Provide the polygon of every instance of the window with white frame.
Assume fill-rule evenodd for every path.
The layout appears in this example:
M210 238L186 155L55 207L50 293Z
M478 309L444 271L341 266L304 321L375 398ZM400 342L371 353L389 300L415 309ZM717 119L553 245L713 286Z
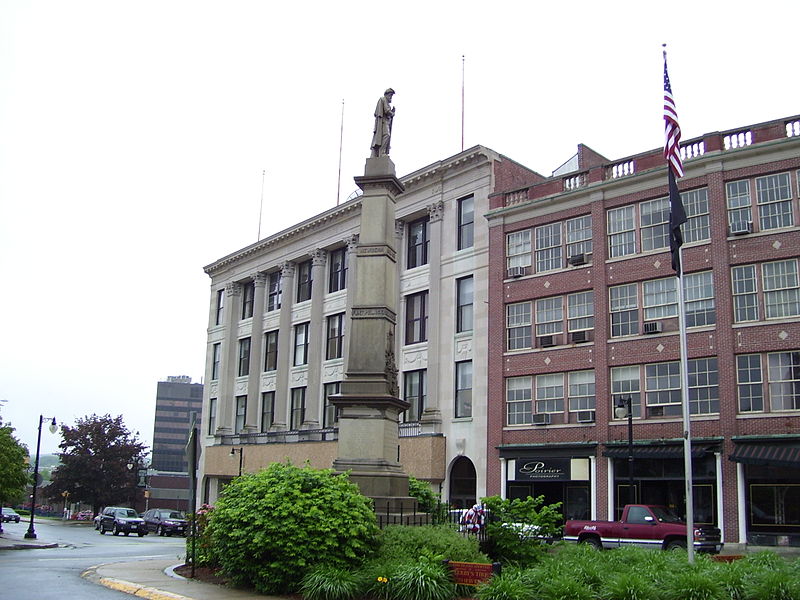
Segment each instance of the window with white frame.
M457 247L458 250L469 248L473 246L474 226L474 198L471 196L458 200L458 206Z
M522 303L508 304L506 307L506 316L507 350L513 350L528 349L532 347L532 323L531 302L520 302Z
M683 276L685 311L686 327L695 327L715 324L716 318L712 270L703 272L688 274Z
M311 300L312 290L312 261L308 260L297 265L297 303Z
M631 411L634 418L641 418L641 393L640 368L637 364L633 366L615 367L611 369L611 373L612 415L618 401L625 401L629 397L631 401Z
M274 330L265 333L265 358L264 371L273 371L277 370L278 360L278 338L279 330Z
M565 265L562 255L561 228L561 223L554 223L535 228L535 242L536 272L539 273L561 268Z
M537 338L545 336L552 336L563 332L563 296L555 296L557 297L545 298L536 300L536 334Z
M567 295L568 313L568 332L592 330L594 327L594 292L591 290L575 293Z
M690 414L714 414L719 413L719 384L718 361L716 357L691 360L688 362L689 374L689 404Z
M641 237L642 251L649 251L669 247L669 229L670 207L668 198L662 198L639 203L640 217L640 233Z
M524 230L507 234L506 239L506 246L507 268L511 269L516 267L527 268L531 266L531 229Z
M294 354L293 366L307 365L308 361L309 337L309 323L307 322L295 325Z
M764 408L764 395L762 365L761 354L745 354L736 356L737 366L737 381L738 403L740 413L753 412L763 412Z
M251 281L242 285L242 307L241 318L242 320L250 318L253 316L253 310L255 287L254 282Z
M339 409L333 405L330 398L332 396L340 393L341 386L341 382L333 382L331 383L326 383L324 387L323 427L327 428L336 426L338 424L339 416Z
M340 312L339 314L333 315L327 317L326 339L326 360L342 358L343 354L343 349L345 314Z
M462 361L455 363L455 399L454 416L457 418L472 417L472 361Z
M207 435L214 435L216 428L216 420L217 402L217 398L209 398L208 423Z
M428 250L429 244L427 228L428 222L428 218L427 217L409 223L408 228L407 257L407 268L409 269L428 264Z
M225 289L221 289L216 292L215 324L216 325L221 325L223 321L224 307Z
M617 286L609 287L611 322L611 337L617 337L636 335L639 333L639 318L637 288L637 284L634 283Z
M726 183L726 196L728 215L728 225L731 230L740 230L745 223L752 222L751 209L752 204L750 190L750 181L746 179Z
M211 376L211 380L218 380L220 372L221 350L221 343L215 343L212 347L212 361Z
M614 258L636 254L635 231L635 207L632 205L611 209L607 211L607 228L609 251L609 257Z
M770 405L772 411L800 410L800 350L791 352L778 352L768 354L768 372Z
M789 172L756 178L756 196L758 208L760 229L765 230L793 226L792 196Z
M532 379L529 375L520 377L512 377L506 378L506 391L507 425L521 425L530 424L532 420Z
M733 266L731 270L732 280L732 288L734 315L735 322L740 322L757 321L759 317L758 294L758 282L755 265Z
M456 322L456 332L460 333L463 332L472 331L473 327L474 297L474 281L472 276L456 279L456 303L457 307Z
M593 370L587 370L583 371L577 371L568 373L568 405L570 411L594 410L596 405L595 388L595 374Z
M274 411L275 391L270 391L268 392L262 392L261 405L261 416L260 431L264 433L268 432L272 426L274 421Z
M238 434L244 431L246 416L247 396L237 396L235 399L235 416L234 433Z
M410 405L403 415L403 422L415 422L419 421L425 406L427 391L427 384L426 380L427 370L422 370L408 371L403 373L404 392L404 399Z
M680 226L684 243L691 243L710 239L710 221L708 195L708 191L705 187L684 192L680 194L681 198L687 217L687 222Z
M269 274L268 285L267 310L269 312L277 310L281 308L281 297L282 293L281 286L281 271L277 271Z
M590 214L565 221L567 257L574 257L583 254L586 262L589 262L593 252L592 229L592 219Z
M407 295L406 298L406 323L405 340L406 344L412 344L422 342L427 340L427 311L428 291Z
M251 337L239 339L238 368L238 377L249 375L250 352L251 346Z
M329 293L340 291L346 289L347 267L347 247L343 247L331 251L329 255Z
M295 431L300 429L305 419L305 401L306 387L291 388L291 401L290 424L290 429Z
M548 413L562 413L564 410L564 373L536 375L536 401L535 405L537 414Z
M645 397L648 410L648 416L675 416L681 414L681 389L680 366L678 361L645 365Z
M800 282L798 278L798 264L796 259L766 263L762 264L762 275L764 295L765 316L767 319L800 316Z
M643 297L644 319L645 321L677 316L677 289L675 276L667 278L648 281L643 282Z

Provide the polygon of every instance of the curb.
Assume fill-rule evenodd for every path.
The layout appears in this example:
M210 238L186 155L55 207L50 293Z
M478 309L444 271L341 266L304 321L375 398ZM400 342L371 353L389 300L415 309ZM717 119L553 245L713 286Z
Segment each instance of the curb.
M104 577L97 574L97 568L103 565L97 565L89 568L81 573L81 577L108 588L149 600L194 600L188 597L160 590L150 587L143 586L123 580L108 577Z

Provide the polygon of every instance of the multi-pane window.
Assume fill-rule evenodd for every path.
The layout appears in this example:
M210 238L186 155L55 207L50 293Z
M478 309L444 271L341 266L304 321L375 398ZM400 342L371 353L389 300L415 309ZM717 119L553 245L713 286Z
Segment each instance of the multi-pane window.
M247 396L235 396L235 414L234 433L237 434L243 432L245 426L246 418Z
M208 435L214 435L216 428L216 420L217 402L217 398L209 398L208 423L208 427L207 431Z
M267 311L274 311L280 309L281 305L281 295L282 291L281 286L281 271L277 271L269 274L268 285Z
M734 308L734 318L736 322L755 321L759 319L758 298L758 286L755 265L744 265L732 267L732 289Z
M792 197L789 172L756 178L756 193L759 216L760 229L764 230L793 226Z
M710 227L708 193L707 188L701 188L681 193L681 198L687 217L687 222L681 226L682 236L685 243L707 240L710 239Z
M474 281L472 276L457 279L456 284L457 307L456 332L462 332L470 331L473 329L474 293Z
M457 249L460 250L472 247L474 242L473 238L474 234L474 198L472 196L458 200L458 214Z
M531 229L524 230L507 234L506 239L506 246L507 268L510 269L517 267L524 269L531 266Z
M594 328L594 309L593 290L589 291L574 293L567 296L568 312L568 332L591 330Z
M305 401L306 387L291 388L291 400L290 423L290 430L299 430L305 419Z
M274 415L275 391L269 391L267 392L262 392L261 405L261 410L260 431L264 433L268 432L272 426L274 421Z
M427 231L428 219L425 218L409 223L408 229L407 260L407 268L411 269L428 263L428 235Z
M472 361L456 362L455 383L455 418L472 417Z
M794 410L800 409L800 350L791 352L780 352L768 354L768 369L769 391L771 410L775 411Z
M536 337L550 336L563 333L563 297L557 296L558 297L546 298L536 300Z
M295 325L294 352L293 366L297 366L308 364L309 334L309 330L310 324L308 322Z
M419 421L425 406L427 391L426 370L417 370L413 371L404 372L403 376L404 384L404 400L409 403L409 407L404 414L404 422L414 422Z
M644 202L641 202L639 206L640 214L640 233L641 237L642 251L647 251L669 247L669 229L670 209L668 197Z
M278 359L278 330L270 331L265 333L265 358L264 371L273 371L277 369Z
M561 413L564 409L564 373L536 375L536 414L549 413Z
M759 319L759 303L763 302L765 318L783 318L800 316L800 273L798 273L798 261L793 259L753 265L741 265L732 268L732 289L734 304L734 315L736 322L754 321ZM763 298L759 297L758 282L758 270L761 270L761 283L763 291Z
M506 379L507 425L517 425L530 424L532 419L532 378L529 376L511 377Z
M521 303L510 304L506 306L507 350L513 350L532 348L532 325L531 302L523 302Z
M344 326L344 313L333 315L327 317L326 340L326 360L340 358L344 355L343 354Z
M215 324L216 325L221 325L223 321L224 307L225 289L221 289L216 292Z
M253 310L255 287L254 282L248 282L242 286L242 308L241 319L247 319L253 317Z
M623 402L630 398L632 415L637 418L641 417L641 393L640 370L639 366L626 366L624 367L615 367L611 369L611 377L612 411L616 406L617 402Z
M694 327L715 324L716 320L713 279L712 271L705 272L688 274L683 277L685 309L686 327Z
M554 223L535 228L535 245L536 271L540 273L556 269L562 268L564 265L562 254L561 223Z
M428 292L424 291L406 296L406 322L405 343L410 344L427 341L427 304Z
M682 415L681 399L680 362L669 362L645 365L645 386L648 415L654 417ZM713 414L719 412L718 362L716 358L703 358L688 361L689 399L690 414Z
M750 180L740 180L726 183L726 192L728 215L728 221L729 227L733 230L740 229L740 224L752 222L751 211Z
M215 343L212 347L212 355L211 376L211 380L218 380L220 373L221 349L221 343Z
M347 248L343 247L330 252L329 283L329 293L331 293L346 289L347 263Z
M312 287L312 261L308 260L299 264L297 267L297 302L303 302L311 299Z
M622 207L608 210L607 215L607 228L609 251L609 257L613 258L630 255L636 253L635 234L635 207L632 205Z
M586 215L565 221L567 256L569 258L583 254L586 261L588 262L590 257L593 253L592 230L592 222L591 215Z
M762 412L764 409L764 394L761 355L756 354L737 355L737 384L739 407L739 412Z
M617 337L636 335L639 333L639 317L637 293L637 286L635 283L616 286L609 288L610 300L611 326L611 337Z
M643 296L644 318L645 321L677 316L678 313L676 277L667 278L648 281L643 282Z
M341 382L333 382L331 383L326 383L324 387L323 427L333 427L338 423L339 411L331 402L330 397L340 393Z
M717 358L703 358L689 361L688 365L689 369L689 404L690 414L710 414L719 413L719 379Z
M595 374L593 370L570 372L568 375L568 405L570 411L576 411L591 410L595 409L596 402L595 391Z
M249 374L250 353L251 345L251 337L239 339L238 366L238 376L245 376Z

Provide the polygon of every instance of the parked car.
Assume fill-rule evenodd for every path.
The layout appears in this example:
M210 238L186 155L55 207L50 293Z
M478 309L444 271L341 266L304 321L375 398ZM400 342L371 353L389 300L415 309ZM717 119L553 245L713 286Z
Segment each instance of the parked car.
M94 527L95 531L100 529L100 524L103 512L103 508L98 513L93 519Z
M143 516L148 532L155 532L162 536L170 536L174 533L182 535L186 534L188 522L184 513L177 510L158 508L154 508L145 512Z
M9 522L13 521L14 522L19 523L21 518L19 514L12 508L8 507L2 507L2 522Z
M99 529L100 533L104 535L106 531L112 531L115 536L123 533L127 536L131 533L137 533L139 537L146 535L148 531L144 521L134 509L122 507L106 507L101 514Z

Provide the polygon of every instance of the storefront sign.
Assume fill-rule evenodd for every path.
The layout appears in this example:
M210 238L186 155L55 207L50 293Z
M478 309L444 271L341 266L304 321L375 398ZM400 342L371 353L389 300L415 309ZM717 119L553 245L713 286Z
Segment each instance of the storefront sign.
M567 458L522 459L518 458L515 462L515 481L565 481L571 479L570 467L571 459Z

